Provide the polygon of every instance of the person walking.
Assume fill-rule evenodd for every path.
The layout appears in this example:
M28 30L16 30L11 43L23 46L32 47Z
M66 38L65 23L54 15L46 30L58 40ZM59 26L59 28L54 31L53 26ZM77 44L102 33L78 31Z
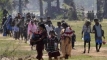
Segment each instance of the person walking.
M95 25L94 24L92 32L95 33L95 37L96 47L96 52L100 52L100 48L102 47L103 40L102 42L102 35L105 39L104 34L104 30L103 32L102 28L101 24L100 24L98 19L94 19Z
M68 27L70 26L66 23L64 23L62 24L63 28L61 31L61 51L63 56L59 58L63 58L68 59L70 57L68 56L72 56L71 55L72 46L71 48L72 44L71 41L72 37L71 37L73 33L71 27Z
M39 27L39 33L41 36L42 37L38 39L40 40L37 40L36 48L37 52L37 57L35 57L39 60L41 60L42 59L43 60L42 56L43 56L44 44L44 39L48 39L47 38L48 35L44 24L40 24Z
M86 21L86 22L82 29L82 38L84 38L84 52L82 53L86 53L86 43L88 43L88 54L90 51L90 43L91 39L90 35L91 31L91 23L88 21Z
M55 60L58 60L58 56L60 56L59 50L58 47L58 37L57 39L56 35L54 31L50 31L49 35L50 33L50 38L48 40L47 45L48 43L47 50L49 58L49 60L53 60L52 59L53 56Z

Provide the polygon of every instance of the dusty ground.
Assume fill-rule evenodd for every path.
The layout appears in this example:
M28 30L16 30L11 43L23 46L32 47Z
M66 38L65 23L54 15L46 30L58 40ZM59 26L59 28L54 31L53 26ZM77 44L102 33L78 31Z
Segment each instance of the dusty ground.
M93 56L98 57L100 56L101 57L107 57L107 47L102 47L100 52L96 52L95 47L91 47L90 53L83 54L82 51L83 53L83 49L82 45L83 47L83 42L76 42L76 44L74 45L76 45L75 49L73 49L71 54L73 55L70 57L74 56L83 55L87 55L95 57ZM18 49L26 51L27 49L27 51L31 51L30 46L29 44L25 45L26 43L23 42L25 41L19 40L21 41L16 41L15 43L16 45L20 42L20 48L18 48ZM14 41L14 39L13 38L9 38L7 39L3 39L6 41L7 40ZM36 53L35 55L32 55L28 58L34 58L35 60ZM48 58L48 56L49 55L45 54L44 53L43 58ZM0 38L1 41L3 38L7 38L6 37L2 37L1 33L0 35L1 40ZM2 60L6 60L4 59L9 60L7 58L3 58ZM33 48L35 49L35 47ZM35 51L36 51L37 50L35 50ZM45 52L46 54L46 51Z

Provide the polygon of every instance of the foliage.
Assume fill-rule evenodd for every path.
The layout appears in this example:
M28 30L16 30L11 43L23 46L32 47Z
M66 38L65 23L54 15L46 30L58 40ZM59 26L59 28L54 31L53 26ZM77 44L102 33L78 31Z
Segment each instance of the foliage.
M69 7L67 13L68 19L71 20L77 20L77 15L76 8L74 2L74 0L64 0L65 6L68 6Z
M70 5L71 1L72 0L64 0L64 4L65 3L68 5Z
M48 2L50 0L44 0L42 1ZM54 0L51 0L52 3Z
M12 0L0 0L0 7L3 9L7 9L11 11L12 11Z
M0 22L2 19L2 15L3 17L2 12L2 11L0 11Z

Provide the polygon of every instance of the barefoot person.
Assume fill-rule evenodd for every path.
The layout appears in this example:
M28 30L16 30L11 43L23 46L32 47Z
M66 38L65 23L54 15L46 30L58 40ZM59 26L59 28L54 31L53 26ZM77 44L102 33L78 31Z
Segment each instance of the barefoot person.
M35 34L38 30L37 27L34 22L35 21L30 21L28 25L28 35L29 39L28 43L31 43L29 42L34 32ZM31 48L33 51L33 46L31 44Z
M40 37L39 40L38 39L36 47L37 53L37 57L35 57L39 60L41 60L42 59L43 60L42 56L43 56L44 44L44 39L48 38L47 37L47 32L44 24L40 24L39 27L39 34L41 35L41 39Z
M75 31L73 31L72 39L71 43L72 41L72 49L76 49L73 47L75 47L76 37Z
M71 39L72 34L72 30L68 25L67 23L63 23L62 25L64 29L62 29L61 34L61 51L63 56L61 58L65 57L63 58L68 59L69 55L70 57L71 55L72 46L71 48L72 44L71 41L72 37Z
M90 38L91 26L90 27L91 23L88 21L87 20L84 26L83 25L82 34L82 38L84 38L84 52L83 53L87 52L86 51L86 43L88 43L88 54L90 51L90 44L91 38ZM83 35L84 35L84 36L83 37Z
M98 19L94 19L95 25L93 26L93 30L91 30L95 33L95 37L96 47L96 51L99 52L102 45L102 35L105 39L104 34L104 32L101 27L102 27L101 24L100 24Z
M57 22L57 28L56 26L55 31L57 34L58 40L60 40L61 34L60 33L63 28L62 29L61 22Z
M53 60L52 59L53 56L55 60L58 60L58 56L60 56L60 55L58 47L58 38L56 36L54 31L50 31L49 35L50 33L50 37L47 44L48 44L47 49L48 54L49 58L49 60Z

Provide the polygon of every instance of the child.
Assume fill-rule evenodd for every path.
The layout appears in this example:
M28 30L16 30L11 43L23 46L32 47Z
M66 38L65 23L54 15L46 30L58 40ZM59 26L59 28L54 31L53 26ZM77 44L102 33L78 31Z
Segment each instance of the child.
M82 33L82 37L84 37L84 52L82 53L86 53L86 46L88 43L88 54L90 52L90 48L91 36L90 37L91 29L91 25L90 21L86 21L84 25L83 24Z
M60 56L59 50L58 47L58 39L55 35L55 32L54 31L50 31L49 35L50 33L50 37L47 44L48 44L47 48L49 59L50 60L52 60L52 57L54 57L54 59L58 60L58 56Z
M72 49L76 49L73 47L75 46L76 36L75 31L73 31L72 40Z
M25 41L26 44L27 42L27 27L28 27L27 23L25 23L24 27L23 31L24 29L23 33Z
M96 47L96 52L100 52L100 48L102 47L103 40L102 42L102 36L105 40L104 34L104 30L102 30L102 28L101 24L100 24L98 19L94 19L95 25L93 27L93 31L91 32L95 33L95 37Z
M19 39L19 29L18 25L15 25L13 28L15 40Z

